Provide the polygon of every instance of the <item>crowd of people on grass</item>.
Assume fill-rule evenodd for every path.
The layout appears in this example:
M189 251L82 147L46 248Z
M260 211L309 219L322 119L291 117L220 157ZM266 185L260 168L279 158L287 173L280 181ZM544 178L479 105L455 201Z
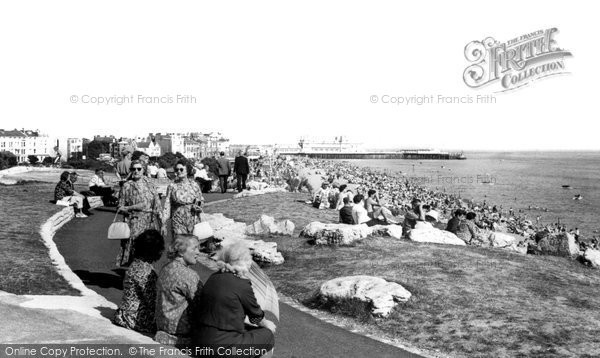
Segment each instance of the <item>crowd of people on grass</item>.
M412 178L396 172L359 167L343 161L330 161L299 157L289 158L281 157L274 161L273 172L274 182L287 187L290 191L307 190L312 196L311 203L315 208L340 210L340 223L356 224L358 215L358 223L379 224L394 224L415 211L412 199L417 198L422 202L425 213L430 212L429 220L436 223L436 227L446 229L471 245L482 245L485 241L486 235L493 231L500 231L523 236L531 236L542 230L554 234L565 232L573 234L581 247L599 248L600 240L596 237L583 240L578 228L570 229L558 222L552 224L542 223L540 214L532 221L525 212L536 208L514 210L511 206L507 209L484 201L479 203L461 198L457 195L441 191L434 191L423 186L417 178ZM318 176L319 186L311 185L306 176ZM441 226L447 220L451 221L450 226ZM368 211L365 216L361 207ZM353 208L357 215L352 216ZM427 221L425 215L421 221ZM361 199L355 199L359 194Z
M180 160L174 166L175 178L169 182L162 201L153 179L167 176L144 158L133 160L129 152L116 167L119 188L116 192L105 180L103 170L97 170L88 185L89 191L109 203L117 204L117 211L127 216L131 236L121 241L121 248L116 259L117 266L127 269L124 280L123 299L113 319L114 324L154 335L157 342L181 346L215 344L223 345L252 344L273 348L275 324L264 318L264 313L257 302L247 276L252 260L248 247L239 242L228 246L218 253L220 270L203 283L191 266L197 263L202 243L209 238L194 236L194 228L202 211L204 186L213 184L203 164ZM468 244L482 246L489 231L502 231L527 236L544 228L552 233L567 232L567 227L559 224L544 226L528 219L524 212L461 199L453 194L428 190L412 179L393 173L354 166L346 162L327 161L304 158L275 158L266 172L261 165L250 165L247 158L240 152L232 166L222 152L217 160L220 192L226 192L229 177L235 171L238 191L244 190L249 173L257 180L269 181L273 185L286 187L291 191L307 190L310 195L310 204L317 209L339 211L339 223L353 225L402 225L405 233L418 228L439 227L453 233ZM55 191L55 199L74 205L78 218L89 213L84 193L75 192L76 172L62 172ZM153 266L161 257L166 245L168 261L157 274ZM170 244L164 244L167 237L171 237ZM599 241L592 241L587 245L597 245ZM579 237L578 229L573 234Z

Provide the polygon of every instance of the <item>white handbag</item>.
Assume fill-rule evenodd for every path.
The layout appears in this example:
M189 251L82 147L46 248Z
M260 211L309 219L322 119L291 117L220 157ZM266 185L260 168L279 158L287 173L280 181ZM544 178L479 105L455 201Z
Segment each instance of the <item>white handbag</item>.
M118 210L113 220L113 223L109 226L107 238L110 240L122 240L130 238L130 230L129 225L126 221L116 222Z

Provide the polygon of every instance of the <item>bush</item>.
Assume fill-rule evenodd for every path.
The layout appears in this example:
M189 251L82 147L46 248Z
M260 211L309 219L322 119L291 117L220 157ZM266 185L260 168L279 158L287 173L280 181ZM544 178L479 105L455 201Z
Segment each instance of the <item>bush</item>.
M42 164L47 165L52 165L54 162L54 158L50 157L51 156L46 156L45 158L44 156L44 160L43 158Z
M28 158L29 163L33 165L38 163L39 162L39 158L37 156L33 155L29 155Z
M6 169L17 165L18 161L16 155L11 152L7 151L1 151L0 154L0 170L2 169Z

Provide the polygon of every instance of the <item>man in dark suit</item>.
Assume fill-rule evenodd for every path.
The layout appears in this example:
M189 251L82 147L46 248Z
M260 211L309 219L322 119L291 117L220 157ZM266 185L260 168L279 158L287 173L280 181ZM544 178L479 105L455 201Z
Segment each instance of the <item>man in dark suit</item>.
M248 160L243 154L242 151L239 151L234 163L234 171L237 177L237 189L239 193L246 188L246 180L248 175L250 171Z
M225 157L225 153L224 152L220 152L220 158L217 160L219 168L219 179L221 191L221 193L225 193L227 190L227 180L231 173L231 168L229 160Z

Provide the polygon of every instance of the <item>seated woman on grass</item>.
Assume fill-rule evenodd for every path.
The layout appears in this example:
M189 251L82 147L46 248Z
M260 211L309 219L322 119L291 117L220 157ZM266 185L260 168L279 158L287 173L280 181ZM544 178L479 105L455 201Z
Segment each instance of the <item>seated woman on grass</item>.
M155 338L158 343L179 346L186 346L190 344L191 327L193 314L197 307L197 301L203 285L198 275L190 266L196 264L200 254L199 247L199 242L195 235L177 235L169 247L167 254L169 261L162 269L159 275L157 286L157 295L156 312L157 332Z
M483 241L480 236L481 236L480 231L474 221L476 217L476 213L472 212L466 213L466 220L462 220L459 225L456 234L459 238L469 244L477 245L481 245Z
M134 260L128 269L125 276L123 284L123 297L121 303L115 313L113 321L117 325L140 332L153 334L156 330L155 313L156 291L156 282L158 277L151 264L159 260L164 249L164 240L159 231L150 229L145 231L134 240Z

